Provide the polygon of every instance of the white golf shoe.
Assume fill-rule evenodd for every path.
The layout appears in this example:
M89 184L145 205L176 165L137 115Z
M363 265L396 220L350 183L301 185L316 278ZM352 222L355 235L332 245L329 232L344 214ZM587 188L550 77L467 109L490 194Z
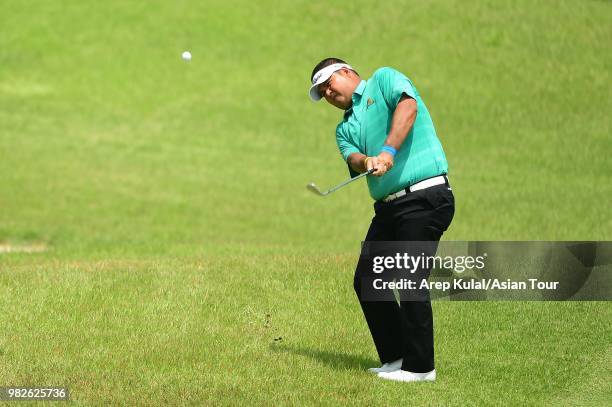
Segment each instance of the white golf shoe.
M372 373L377 373L375 374L386 372L392 372L396 370L400 369L403 361L403 359L398 359L398 360L391 362L386 363L381 366L382 367L374 368L369 368L368 371Z
M436 381L436 373L435 369L429 372L423 373L416 373L403 370L399 369L391 372L382 372L378 373L378 377L383 379L397 381L406 382L429 381Z

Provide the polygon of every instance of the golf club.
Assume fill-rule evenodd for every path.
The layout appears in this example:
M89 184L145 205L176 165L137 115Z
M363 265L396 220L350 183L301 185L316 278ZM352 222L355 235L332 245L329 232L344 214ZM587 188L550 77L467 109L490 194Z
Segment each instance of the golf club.
M376 170L373 168L359 175L349 179L328 190L324 192L320 191L320 189L313 183L308 184L306 187L311 191L316 194L320 196L325 196L333 192L354 181L372 173Z

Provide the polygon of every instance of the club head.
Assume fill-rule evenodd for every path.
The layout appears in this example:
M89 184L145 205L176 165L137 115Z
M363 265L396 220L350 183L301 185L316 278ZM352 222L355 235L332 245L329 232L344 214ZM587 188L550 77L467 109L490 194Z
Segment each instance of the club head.
M307 189L316 194L320 196L324 196L327 194L322 192L321 192L317 186L313 183L309 183L306 187L307 187Z

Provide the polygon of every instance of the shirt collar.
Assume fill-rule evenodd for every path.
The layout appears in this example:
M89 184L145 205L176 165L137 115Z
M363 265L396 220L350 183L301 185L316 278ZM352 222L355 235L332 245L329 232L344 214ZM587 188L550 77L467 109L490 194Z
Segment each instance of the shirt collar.
M362 95L366 85L366 81L364 80L362 80L355 90L352 96L352 99L355 104L357 98L361 98Z
M362 79L360 83L355 90L352 95L352 104L350 108L346 110L344 114L344 118L347 118L352 112L355 105L359 104L365 88L366 86L366 81Z

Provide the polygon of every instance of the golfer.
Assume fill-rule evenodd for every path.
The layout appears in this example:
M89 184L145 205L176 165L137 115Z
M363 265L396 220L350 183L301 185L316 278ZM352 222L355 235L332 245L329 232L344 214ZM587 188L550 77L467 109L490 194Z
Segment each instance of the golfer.
M366 81L349 65L339 58L326 58L316 65L311 75L310 98L314 101L324 99L330 104L344 111L342 119L336 129L336 141L343 159L348 165L351 176L374 169L367 179L370 194L374 201L375 213L364 242L385 241L420 241L435 242L434 254L441 236L451 223L454 213L454 199L447 176L448 164L429 113L417 89L405 75L389 67L380 68ZM360 261L355 272L354 287L382 365L369 370L384 379L409 382L435 380L433 318L429 293L420 301L365 301L363 294L361 274L372 271L372 265Z

